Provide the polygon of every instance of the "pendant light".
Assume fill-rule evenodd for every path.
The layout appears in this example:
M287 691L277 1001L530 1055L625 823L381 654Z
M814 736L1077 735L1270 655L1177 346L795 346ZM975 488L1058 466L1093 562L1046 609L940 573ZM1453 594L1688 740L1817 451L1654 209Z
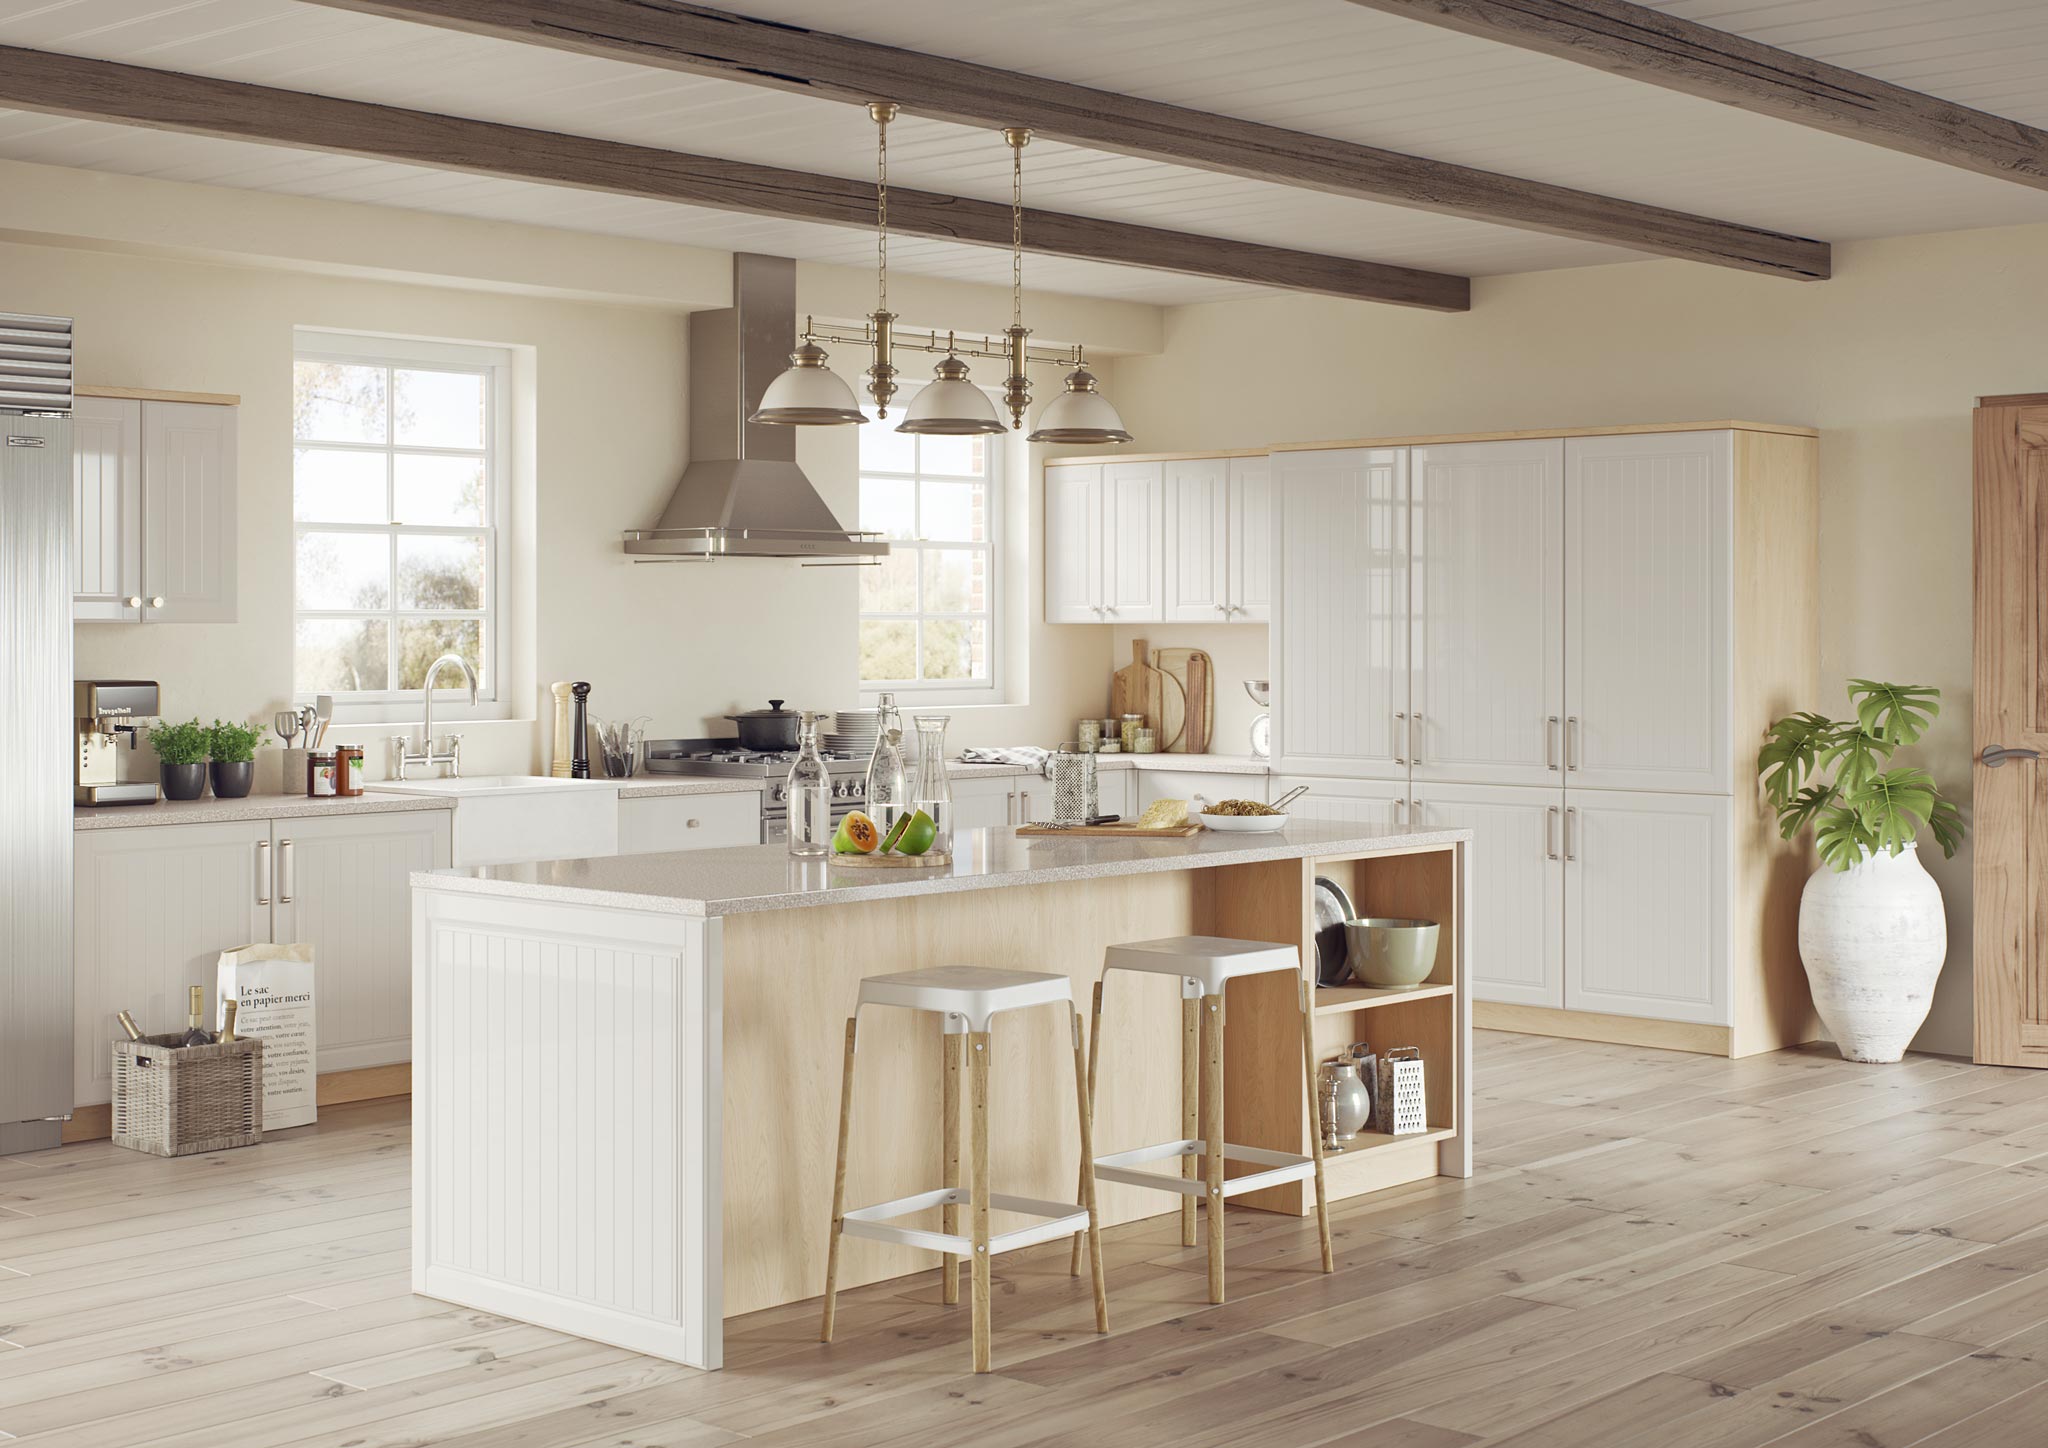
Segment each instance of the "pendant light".
M1064 391L1047 405L1040 414L1038 426L1027 438L1033 442L1090 445L1121 444L1132 440L1115 409L1097 390L1097 379L1085 369L1077 346L1074 369L1066 376Z
M827 354L813 342L806 341L790 354L791 367L773 380L763 394L758 408L749 418L749 422L782 425L825 425L865 423L866 419L850 386L826 366Z
M951 350L954 338L948 334L949 352L935 368L935 381L922 388L912 400L903 422L895 430L901 434L950 436L1002 434L1006 430L987 394L968 380L968 366Z

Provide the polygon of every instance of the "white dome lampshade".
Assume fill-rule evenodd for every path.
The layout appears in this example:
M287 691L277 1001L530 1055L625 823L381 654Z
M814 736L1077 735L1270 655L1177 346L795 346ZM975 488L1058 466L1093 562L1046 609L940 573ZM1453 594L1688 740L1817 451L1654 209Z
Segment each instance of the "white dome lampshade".
M826 353L814 343L806 342L790 355L791 367L776 377L763 393L760 404L748 420L754 423L785 425L832 425L861 423L867 421L850 386L826 366Z
M999 434L1007 431L988 396L967 380L969 368L956 356L948 354L935 368L935 381L922 388L912 400L898 432L917 435L972 435Z
M1113 407L1096 389L1096 378L1083 367L1077 367L1065 378L1065 390L1049 402L1040 414L1038 427L1027 436L1030 442L1074 444L1128 443L1132 438Z

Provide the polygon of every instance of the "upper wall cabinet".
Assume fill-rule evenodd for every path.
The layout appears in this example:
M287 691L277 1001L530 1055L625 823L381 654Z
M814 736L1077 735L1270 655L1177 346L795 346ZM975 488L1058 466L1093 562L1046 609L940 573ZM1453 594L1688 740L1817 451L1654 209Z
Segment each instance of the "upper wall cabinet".
M1048 622L1264 622L1270 615L1272 564L1270 501L1266 458L1262 456L1126 461L1056 461L1046 466L1046 618Z
M74 523L74 618L79 621L136 622L231 622L236 616L236 434L238 409L232 405L81 395L75 408Z

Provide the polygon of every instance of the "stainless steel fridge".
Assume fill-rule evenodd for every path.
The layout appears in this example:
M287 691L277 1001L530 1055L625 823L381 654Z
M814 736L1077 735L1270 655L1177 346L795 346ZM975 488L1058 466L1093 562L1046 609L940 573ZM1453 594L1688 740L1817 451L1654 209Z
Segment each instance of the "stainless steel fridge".
M0 1154L55 1147L71 1110L73 1074L71 677L72 511L71 329L68 320L0 314Z

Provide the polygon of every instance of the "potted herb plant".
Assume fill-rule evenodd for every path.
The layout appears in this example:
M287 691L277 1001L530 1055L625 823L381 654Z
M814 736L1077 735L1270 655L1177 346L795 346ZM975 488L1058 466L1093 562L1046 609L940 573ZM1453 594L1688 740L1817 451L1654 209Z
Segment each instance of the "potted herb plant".
M211 765L210 770L213 793L218 799L245 798L251 792L254 774L254 754L267 732L264 725L222 721L216 718L209 732Z
M209 730L195 718L182 723L160 723L149 730L148 738L160 761L162 786L165 797L172 800L196 800L204 794L211 743Z
M1855 679L1847 687L1855 718L1837 721L1811 712L1790 715L1771 725L1757 760L1760 779L1787 840L1810 826L1822 864L1807 881L1800 900L1799 945L1816 1008L1845 1058L1865 1062L1897 1062L1928 1013L1946 952L1945 916L1939 889L1917 858L1918 838L1924 828L1951 858L1964 836L1961 814L1923 769L1887 766L1896 750L1918 742L1940 710L1938 689Z

